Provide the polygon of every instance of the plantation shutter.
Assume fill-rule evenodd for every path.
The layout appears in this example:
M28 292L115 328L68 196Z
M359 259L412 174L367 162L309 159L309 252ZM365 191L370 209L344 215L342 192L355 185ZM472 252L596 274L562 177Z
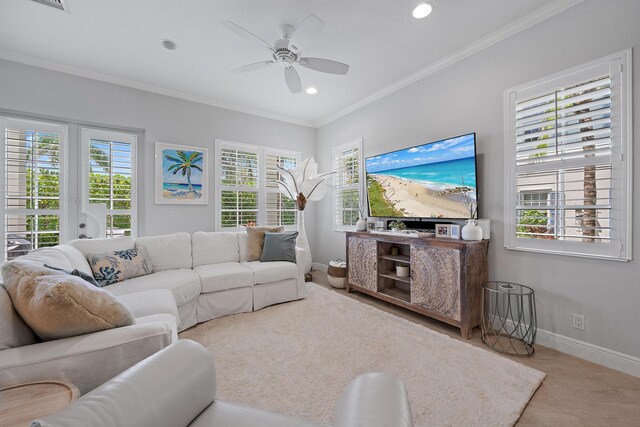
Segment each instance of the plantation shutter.
M88 131L102 133L101 137L90 138L88 159L89 165L88 188L88 204L104 204L107 210L106 227L106 237L116 237L131 236L135 221L134 204L134 187L135 179L134 175L135 137L130 134L123 138L118 138L118 134L98 131Z
M360 214L359 207L362 206L362 196L361 192L362 180L362 145L360 140L334 148L333 154L334 160L335 181L334 198L334 230L354 230L355 226Z
M511 198L516 202L509 214L515 218L508 231L520 246L531 248L553 248L568 253L619 258L623 253L621 234L625 232L624 208L629 202L622 197L626 192L625 168L623 155L625 140L619 130L623 119L621 81L622 64L619 59L592 66L510 94L511 125L507 143L512 154ZM524 203L520 195L536 193L549 195L536 201Z
M265 151L265 171L266 177L265 181L266 197L266 206L265 211L266 215L265 224L268 226L294 226L297 220L295 201L286 195L280 192L276 181L280 179L282 173L277 167L294 170L299 160L297 156L290 154L279 154L277 152Z
M247 225L257 225L259 208L259 155L258 150L254 150L248 147L238 148L231 145L224 145L219 148L219 163L220 213L220 228L235 228Z
M63 227L63 214L64 151L66 132L66 126L0 118L3 133L2 138L2 186L3 190L2 209L4 217L2 234L3 246L3 259L8 260L27 253L31 250L43 247L53 246L61 242L61 231Z

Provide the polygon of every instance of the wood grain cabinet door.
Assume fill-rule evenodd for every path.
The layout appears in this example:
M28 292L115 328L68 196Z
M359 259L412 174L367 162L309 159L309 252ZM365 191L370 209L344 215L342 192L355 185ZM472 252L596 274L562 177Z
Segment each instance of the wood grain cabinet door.
M350 237L348 245L349 256L348 275L348 279L350 284L374 291L377 291L377 243L375 240Z
M460 251L455 249L432 247L421 247L411 246L411 303L419 305L431 311L459 321L461 317L460 312Z

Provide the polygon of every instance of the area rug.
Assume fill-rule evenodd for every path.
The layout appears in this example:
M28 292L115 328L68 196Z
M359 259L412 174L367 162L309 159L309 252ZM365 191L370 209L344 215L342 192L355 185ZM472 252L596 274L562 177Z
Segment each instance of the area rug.
M359 374L375 371L391 372L405 381L416 426L513 426L546 374L486 350L468 344L314 284L308 284L308 297L303 300L272 306L256 312L229 316L201 324L180 334L181 339L192 339L205 345L213 354L217 371L219 399L298 417L320 424L331 424L338 397L349 382Z

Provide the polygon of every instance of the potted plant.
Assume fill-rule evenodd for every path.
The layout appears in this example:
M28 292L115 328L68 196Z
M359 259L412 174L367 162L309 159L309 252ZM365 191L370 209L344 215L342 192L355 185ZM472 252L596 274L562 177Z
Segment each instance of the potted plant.
M399 232L403 230L406 230L406 225L401 221L392 221L389 225L390 229L391 227L392 232Z
M409 277L410 270L409 269L409 264L402 262L396 262L395 267L396 265L396 275L399 277Z

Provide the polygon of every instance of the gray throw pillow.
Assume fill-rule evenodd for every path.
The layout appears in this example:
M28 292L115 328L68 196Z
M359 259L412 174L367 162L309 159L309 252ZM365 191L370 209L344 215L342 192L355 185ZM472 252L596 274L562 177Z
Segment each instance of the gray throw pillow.
M91 284L97 287L102 287L95 279L92 275L87 274L77 269L71 271L61 268L55 267L45 264L44 263L44 267L54 270L62 272L66 274L76 276L81 278Z
M296 231L294 232L286 232L280 233L266 232L262 256L260 262L281 261L288 261L296 264L296 253L295 255L296 239L299 233Z

